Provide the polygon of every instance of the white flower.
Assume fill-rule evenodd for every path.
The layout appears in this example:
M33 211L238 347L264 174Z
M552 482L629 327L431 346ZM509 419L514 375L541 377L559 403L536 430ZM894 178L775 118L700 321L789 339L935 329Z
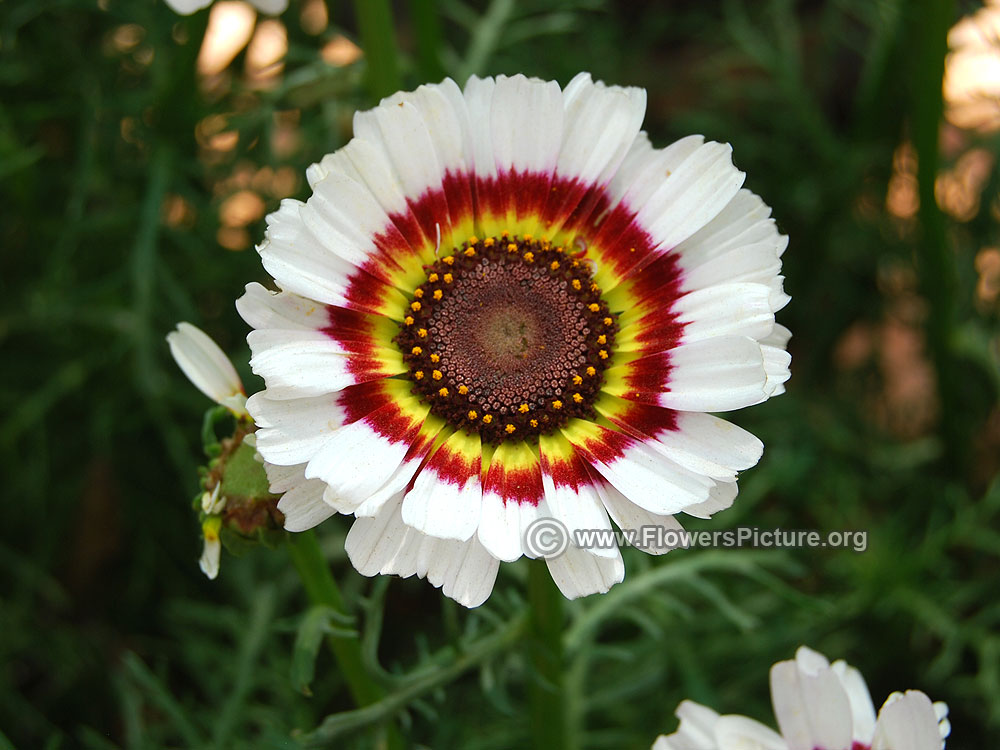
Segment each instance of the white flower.
M786 246L762 200L740 187L745 176L732 165L729 146L693 136L656 150L640 130L645 108L644 90L606 86L581 73L565 87L524 76L471 79L463 90L451 80L391 96L371 111L356 114L353 141L306 172L314 194L305 203L287 199L268 219L267 235L257 251L282 291L274 294L253 283L236 305L250 326L251 366L267 383L246 405L258 425L258 450L267 462L289 529L304 530L337 512L357 516L347 540L347 553L359 572L423 576L468 607L488 598L500 562L534 556L524 532L537 518L555 518L569 531L650 526L677 529L676 513L706 517L734 502L737 473L759 461L763 445L748 432L706 413L742 408L781 393L788 375L787 332L773 316L789 299L781 289L780 257ZM556 583L567 598L606 591L625 576L622 558L615 545L583 549L571 543L565 553L545 559Z
M246 396L239 376L230 360L212 339L197 327L182 321L177 325L177 330L168 334L167 339L171 353L178 365L191 382L204 394L217 403L228 408L237 416L247 416L246 407Z
M190 15L211 5L215 0L165 0L169 7L180 15ZM288 5L288 0L249 0L250 4L262 13L269 15L279 15L285 11Z
M213 515L206 518L202 525L203 539L203 551L199 563L200 569L210 580L214 580L219 574L221 555L221 544L219 534L221 527L221 516Z
M858 670L839 660L832 664L822 655L802 645L793 660L779 662L772 667L770 676L772 703L781 734L751 719L741 716L721 716L711 709L690 701L681 702L676 712L681 724L675 733L658 737L652 750L943 750L950 731L946 703L934 703L922 692L913 690L889 695L877 716L866 683Z

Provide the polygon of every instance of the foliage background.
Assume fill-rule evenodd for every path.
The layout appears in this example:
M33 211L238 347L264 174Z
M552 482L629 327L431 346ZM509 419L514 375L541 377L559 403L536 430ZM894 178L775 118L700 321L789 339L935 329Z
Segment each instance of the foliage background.
M196 566L200 542L189 501L197 489L199 415L207 405L171 362L163 337L180 320L194 321L232 353L252 390L244 325L231 304L248 280L265 280L252 246L281 196L307 197L303 169L350 138L350 114L398 87L451 76L523 72L565 82L577 71L650 90L646 126L657 145L694 131L733 144L736 160L792 241L784 265L793 302L779 317L792 331L793 375L787 395L734 417L766 442L765 459L744 476L735 508L702 525L869 530L868 550L689 551L654 560L628 549L626 582L607 595L567 605L565 689L573 743L589 748L644 747L677 725L671 711L685 697L771 722L766 670L803 642L861 667L877 703L893 689L918 688L951 705L953 749L981 749L1000 745L1000 541L998 320L1000 180L996 132L951 114L939 132L946 31L976 3L839 0L740 2L486 0L294 0L281 19L288 37L283 69L254 70L247 50L214 76L198 73L195 62L209 13L179 18L160 0L1 0L0 5L0 343L3 365L0 400L4 504L0 554L0 746L60 748L293 747L327 715L352 708L332 660L321 651L309 696L292 683L295 635L307 606L300 584L282 549L225 558L219 581L204 581ZM343 558L344 523L333 519L320 535L351 606L372 669L405 709L399 724L410 741L433 747L502 748L528 744L526 689L534 677L522 643L508 631L524 609L525 564L503 567L494 597L473 613L454 605L424 582L361 578ZM365 716L346 715L347 734L328 745L369 747L375 737Z

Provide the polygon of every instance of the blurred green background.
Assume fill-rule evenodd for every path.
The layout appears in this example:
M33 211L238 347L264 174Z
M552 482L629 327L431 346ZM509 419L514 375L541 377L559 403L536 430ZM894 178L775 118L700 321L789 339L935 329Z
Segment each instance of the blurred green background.
M792 330L793 376L785 396L734 416L766 442L764 460L744 475L735 507L696 527L868 529L868 550L678 551L657 560L626 550L626 581L607 595L567 604L566 685L574 743L589 748L648 747L658 733L675 730L674 707L685 697L772 723L766 670L803 642L862 669L877 705L893 690L918 688L951 706L953 750L1000 747L1000 408L999 7L939 0L582 1L532 0L294 0L278 19L236 1L181 18L160 0L0 0L0 348L0 447L4 500L0 539L0 733L0 748L299 747L301 734L351 704L331 657L320 652L309 696L290 678L306 597L283 549L224 557L220 579L209 583L197 569L201 538L189 502L197 491L200 415L208 405L171 362L163 336L181 319L203 326L235 358L252 392L245 333L232 303L249 280L266 280L253 247L281 197L306 198L305 167L350 139L352 113L394 90L447 76L522 72L566 82L579 70L650 92L645 128L660 147L692 131L733 144L735 160L791 239L783 264L793 302L778 318ZM397 700L404 736L427 747L504 748L528 745L526 687L535 676L523 649L504 628L524 610L525 565L506 565L486 606L468 613L419 580L362 579L343 558L346 521L332 518L319 533L352 608L370 668ZM371 718L347 713L329 747L371 747Z

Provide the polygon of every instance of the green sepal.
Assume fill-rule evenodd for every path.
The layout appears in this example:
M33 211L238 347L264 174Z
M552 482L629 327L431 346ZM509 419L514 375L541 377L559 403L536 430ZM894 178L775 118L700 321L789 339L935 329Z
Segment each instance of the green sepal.
M222 445L216 431L216 425L227 419L231 424L235 419L227 407L217 405L208 409L203 418L201 437L205 455L211 458L219 456L222 451ZM233 432L231 427L228 432Z
M268 480L263 465L255 459L256 449L242 442L228 458L223 469L222 478L221 495L225 497L240 497L256 499L264 499L273 497L270 492Z

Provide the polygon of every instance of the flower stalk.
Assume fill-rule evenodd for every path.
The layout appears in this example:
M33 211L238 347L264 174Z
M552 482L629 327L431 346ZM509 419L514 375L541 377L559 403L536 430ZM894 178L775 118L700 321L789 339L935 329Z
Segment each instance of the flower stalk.
M325 605L339 613L347 615L342 595L325 559L315 534L311 530L289 535L288 550L311 603ZM330 635L327 642L354 699L358 706L365 706L378 702L384 695L384 690L370 676L364 668L360 641L355 638L343 638ZM397 729L390 724L387 728L387 748L400 748L404 746Z
M558 750L571 747L563 665L563 596L553 581L543 561L535 559L529 567L528 594L531 612L528 630L528 646L530 659L535 673L529 688L532 743L539 750Z

